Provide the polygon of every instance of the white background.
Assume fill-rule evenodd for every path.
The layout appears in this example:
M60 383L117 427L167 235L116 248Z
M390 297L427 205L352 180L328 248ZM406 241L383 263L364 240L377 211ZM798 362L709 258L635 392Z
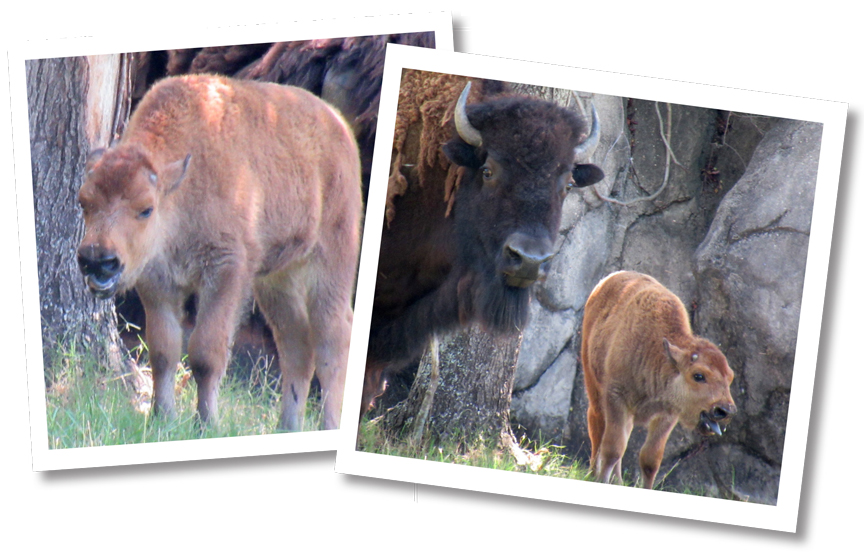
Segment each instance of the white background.
M535 553L572 555L595 551L647 556L705 552L751 556L809 556L824 550L844 555L860 552L861 447L859 394L864 387L860 349L862 296L859 290L864 198L862 193L857 118L864 96L862 89L860 33L856 14L846 12L848 3L822 1L797 9L788 4L762 8L758 2L688 2L528 3L528 10L509 3L465 0L455 5L369 0L347 8L335 1L299 10L288 3L247 0L240 4L153 0L137 2L22 3L15 13L7 10L0 21L0 42L119 33L126 27L160 34L182 31L182 25L233 25L354 14L398 13L442 8L453 10L455 50L832 100L850 103L797 535L421 486L416 494L413 485L334 475L332 453L109 468L36 474L31 471L26 377L24 359L16 222L6 81L0 78L0 258L5 272L0 277L0 336L3 353L0 423L4 426L0 482L0 550L33 555L61 552L99 555L206 552L215 554L315 552L330 555L331 551L390 555Z

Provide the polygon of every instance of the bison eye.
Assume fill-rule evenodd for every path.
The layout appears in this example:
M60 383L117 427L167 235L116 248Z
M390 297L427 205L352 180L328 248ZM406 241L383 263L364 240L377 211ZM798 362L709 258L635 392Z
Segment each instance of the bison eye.
M492 171L489 167L485 166L481 168L482 175L485 180L489 180L491 179L493 175Z
M699 373L695 373L694 375L693 373L693 378L696 382L701 383L705 383L706 381L704 375Z
M144 219L148 218L152 213L153 211L153 207L148 207L148 208L140 212L138 216L139 218Z

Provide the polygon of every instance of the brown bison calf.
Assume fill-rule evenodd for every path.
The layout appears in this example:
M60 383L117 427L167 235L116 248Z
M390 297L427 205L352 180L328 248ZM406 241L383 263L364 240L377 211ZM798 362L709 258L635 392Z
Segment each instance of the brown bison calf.
M350 304L358 253L361 204L360 167L356 143L344 120L325 103L302 89L205 75L193 75L160 80L141 101L117 145L91 153L79 195L86 231L77 256L87 287L102 299L134 287L140 295L146 315L146 337L154 381L154 411L175 416L174 377L181 354L181 320L184 303L194 293L197 301L196 323L188 342L189 364L198 387L198 415L204 423L216 421L218 387L225 370L237 324L253 296L273 331L280 357L283 397L279 429L301 430L311 376L317 375L322 386L325 429L339 427L352 317Z
M587 419L592 448L591 463L596 478L609 483L612 472L621 480L621 461L634 425L647 426L648 434L639 456L644 487L651 489L662 460L667 439L677 422L690 429L698 429L703 435L722 434L718 422L729 418L737 412L729 388L734 376L724 355L711 342L693 335L685 307L677 297L652 277L634 272L622 271L609 275L595 287L585 306L581 354L589 405Z

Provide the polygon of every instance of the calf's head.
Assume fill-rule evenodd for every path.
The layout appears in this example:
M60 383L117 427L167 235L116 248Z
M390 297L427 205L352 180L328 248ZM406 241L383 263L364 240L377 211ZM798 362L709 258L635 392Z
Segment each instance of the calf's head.
M151 257L164 224L160 218L160 206L166 197L182 182L189 164L190 156L157 168L142 150L133 146L119 146L114 148L96 150L90 156L86 165L84 182L79 192L79 202L83 212L85 231L77 253L78 263L88 288L97 297L106 298L134 286L137 277Z
M721 435L726 423L736 414L737 409L730 392L730 385L734 378L734 373L729 366L725 357L714 344L704 339L696 338L694 342L685 347L675 346L666 339L663 340L666 357L680 376L676 378L676 393L681 413L679 421L687 428L693 429L706 436Z
M463 168L454 208L458 243L457 265L463 278L459 286L460 314L478 318L489 329L500 332L513 331L523 326L527 318L528 287L545 275L553 255L565 197L572 188L588 186L603 179L603 171L596 166L580 163L588 158L599 140L599 121L594 110L591 132L580 116L553 103L525 97L504 97L466 107L470 82L458 100L454 118L458 136L443 147L444 152L451 162Z

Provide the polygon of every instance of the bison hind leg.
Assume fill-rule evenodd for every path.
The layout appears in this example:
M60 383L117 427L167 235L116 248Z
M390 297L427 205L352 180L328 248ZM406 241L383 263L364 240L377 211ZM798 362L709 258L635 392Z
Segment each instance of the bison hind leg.
M605 422L602 409L598 406L589 402L587 414L587 420L589 436L591 443L591 455L590 462L592 469L596 463L605 428Z
M314 370L315 354L311 336L309 317L305 302L306 289L302 284L292 280L290 274L257 281L255 287L255 298L273 334L279 356L282 394L281 411L278 429L285 431L299 431L303 430L307 399Z
M623 482L622 467L621 463L633 426L633 418L623 407L608 401L605 416L605 427L595 463L594 472L596 477L604 483L609 483L613 477L613 472L619 483Z
M587 422L588 432L591 446L590 469L595 472L595 476L599 476L598 458L606 426L602 401L602 391L588 354L586 338L583 338L583 344L581 355L584 382L588 399Z
M353 319L351 300L357 261L357 247L348 235L341 239L332 239L331 244L324 244L309 264L310 286L308 301L309 317L315 350L315 374L322 386L323 429L338 429L340 423ZM354 224L349 228L354 231Z
M338 429L340 424L352 324L353 320L353 312L347 304L341 313L324 322L313 327L313 332L316 337L316 354L315 373L319 380L322 391L323 429Z

